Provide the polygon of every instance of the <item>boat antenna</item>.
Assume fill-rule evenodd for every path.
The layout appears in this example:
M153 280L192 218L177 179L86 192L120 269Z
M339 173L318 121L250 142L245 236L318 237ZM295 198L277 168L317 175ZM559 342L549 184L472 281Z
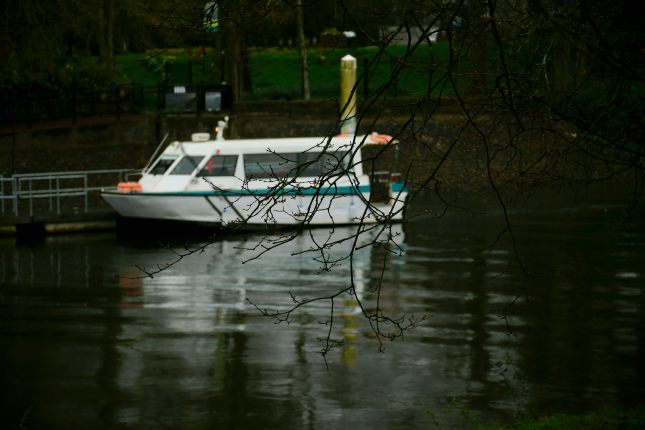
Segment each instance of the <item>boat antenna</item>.
M228 116L225 116L224 121L218 121L217 126L215 129L216 133L216 140L219 141L224 140L224 135L223 137L224 129L228 128L228 124L229 118Z

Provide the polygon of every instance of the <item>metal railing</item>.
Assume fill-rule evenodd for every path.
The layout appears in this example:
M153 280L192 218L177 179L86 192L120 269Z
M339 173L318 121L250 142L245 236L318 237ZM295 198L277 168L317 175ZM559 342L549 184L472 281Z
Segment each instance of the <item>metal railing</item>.
M10 177L0 177L0 208L2 217L12 216L17 217L24 215L27 209L30 217L38 213L54 213L60 216L67 208L63 204L71 198L81 198L83 210L86 214L90 208L90 199L102 189L113 187L120 181L127 180L140 175L141 170L121 169L106 169L104 170L16 174ZM73 207L73 212L77 212L79 207Z

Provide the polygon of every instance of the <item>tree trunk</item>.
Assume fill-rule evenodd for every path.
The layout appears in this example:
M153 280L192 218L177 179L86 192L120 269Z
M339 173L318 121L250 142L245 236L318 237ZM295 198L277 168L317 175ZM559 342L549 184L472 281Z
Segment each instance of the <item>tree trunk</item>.
M310 100L310 92L308 70L306 41L304 31L304 12L302 0L296 0L296 10L297 32L300 64L301 84L301 89L303 100Z
M232 1L223 2L222 6L227 6L222 10L224 23L223 43L224 47L227 78L232 90L232 100L234 104L242 100L245 87L245 80L250 81L250 74L248 68L248 59L244 45L243 17L239 2L231 0Z
M10 43L11 45L10 32L9 26L10 24L9 19L10 15L9 10L9 2L6 2L0 9L0 55L7 55L11 52Z
M225 59L227 80L231 86L233 103L239 102L242 98L242 88L243 82L240 69L241 57L239 37L235 26L228 22L224 38L225 48Z
M485 93L487 86L487 62L486 53L488 45L488 24L486 14L486 9L483 3L479 1L472 1L469 6L469 30L471 39L470 51L470 92L474 95L481 95Z
M114 9L112 0L101 0L98 9L98 23L99 25L97 39L99 49L99 53L102 61L109 69L111 72L114 68L114 49L113 42L114 24L113 19L114 13Z

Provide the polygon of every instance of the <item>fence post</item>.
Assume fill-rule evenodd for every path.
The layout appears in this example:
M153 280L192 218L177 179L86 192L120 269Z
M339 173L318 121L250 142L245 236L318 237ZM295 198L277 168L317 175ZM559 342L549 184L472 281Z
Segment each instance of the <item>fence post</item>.
M132 85L133 103L136 96L136 112L139 113L144 111L144 107L145 103L144 98L144 88L142 85L138 85L132 82L131 87Z
M49 179L49 183L48 185L49 189L48 193L50 194L49 199L49 211L51 212L53 209L53 200L51 192L52 190L52 179L50 175Z
M84 175L84 213L87 213L88 211L88 175L86 172Z
M15 177L13 177L12 185L13 189L13 204L14 214L17 218L19 215L18 192L18 190L17 185L19 180Z
M29 185L28 189L29 201L29 214L31 218L33 215L33 193L32 178L29 178L29 182L28 180Z
M77 104L76 95L76 88L72 89L72 96L71 94L72 100L72 118L73 124L76 124L77 120L77 109L76 102Z
M161 83L157 85L157 102L158 110L162 110L161 111L165 110L165 83Z
M120 119L120 86L116 86L115 89L116 110L116 116L117 120Z
M4 117L8 123L13 125L16 121L16 115L14 109L10 109L14 104L15 97L13 97L13 92L8 91L1 94L0 99L0 105L4 107Z
M57 215L60 215L60 180L59 176L56 176L56 189L57 209Z
M204 86L200 84L195 85L196 107L196 111L197 115L200 115L205 109L205 93Z
M31 129L32 122L31 113L31 102L28 91L25 96L25 100L27 107L27 124L29 129Z
M98 91L93 91L91 92L85 91L85 95L89 95L91 101L90 114L93 116L97 115L96 114L96 104L98 95Z

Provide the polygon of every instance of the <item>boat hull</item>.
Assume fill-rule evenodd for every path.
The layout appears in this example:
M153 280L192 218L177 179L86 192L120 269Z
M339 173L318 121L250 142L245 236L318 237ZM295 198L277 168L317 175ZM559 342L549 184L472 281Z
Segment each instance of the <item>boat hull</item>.
M215 225L245 224L252 225L297 225L303 223L313 225L333 225L401 221L406 192L399 192L386 204L369 204L369 193L355 194L280 195L276 196L248 193L239 195L208 193L151 193L104 191L101 196L121 217L189 222Z

